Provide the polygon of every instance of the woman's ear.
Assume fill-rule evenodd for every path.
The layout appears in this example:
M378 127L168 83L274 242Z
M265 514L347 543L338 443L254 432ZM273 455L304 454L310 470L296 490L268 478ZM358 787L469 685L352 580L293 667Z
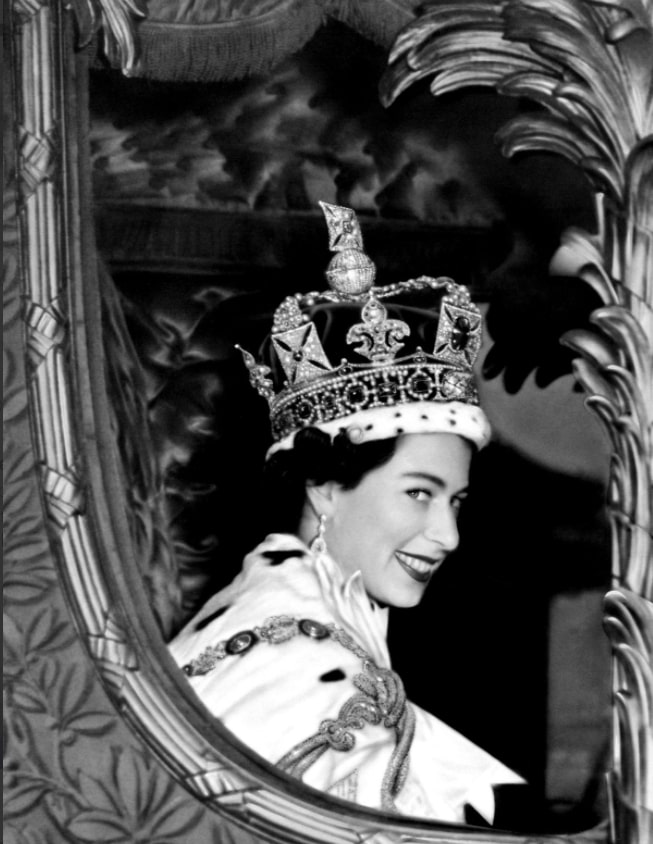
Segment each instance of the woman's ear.
M331 517L334 511L336 498L336 492L340 485L333 481L328 481L322 484L307 484L306 491L306 497L316 517L323 515Z

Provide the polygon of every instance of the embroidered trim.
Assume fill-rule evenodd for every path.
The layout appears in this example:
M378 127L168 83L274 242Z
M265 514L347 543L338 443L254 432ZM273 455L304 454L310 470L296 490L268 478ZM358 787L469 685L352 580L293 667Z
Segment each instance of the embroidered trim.
M415 714L408 702L401 678L391 669L379 668L366 651L346 632L332 623L324 624L311 619L297 619L291 616L284 615L270 617L260 626L241 631L214 646L209 646L197 657L181 668L188 676L196 676L208 673L217 663L228 656L243 655L262 640L270 644L281 644L301 634L316 640L331 638L363 661L363 671L352 678L357 691L342 705L337 717L322 720L316 733L295 746L276 763L280 769L299 778L329 749L342 752L350 751L357 744L353 731L363 729L366 724L382 725L395 731L396 743L382 780L381 793L381 807L396 812L395 800L404 784L408 771L408 757L415 730Z
M390 811L396 811L395 800L405 782L409 765L408 757L415 730L415 716L412 707L408 704L402 681L393 670L379 668L368 656L363 663L364 672L354 676L353 682L358 691L343 704L336 719L324 719L315 734L297 744L276 763L277 767L300 779L307 770L329 749L342 752L350 751L357 744L353 731L363 729L367 724L382 725L395 731L396 743L382 780L381 791L381 807Z
M189 676L201 676L212 670L217 663L228 656L243 655L259 642L264 641L270 644L280 644L300 634L316 640L322 640L330 636L343 645L346 637L354 645L353 640L333 624L325 625L311 619L295 619L289 615L268 617L263 624L252 629L241 631L213 646L209 646L188 663L182 666L182 670ZM357 645L359 655L368 656ZM352 650L351 645L344 646Z

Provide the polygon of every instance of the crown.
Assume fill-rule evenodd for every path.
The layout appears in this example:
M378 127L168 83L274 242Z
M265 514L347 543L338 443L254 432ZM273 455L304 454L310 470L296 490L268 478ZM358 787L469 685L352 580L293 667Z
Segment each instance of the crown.
M472 369L481 345L482 317L467 288L446 277L433 278L426 276L384 286L374 286L375 266L363 250L361 230L353 209L320 202L327 221L330 248L334 253L326 272L329 290L287 296L274 311L269 366L239 346L253 387L268 401L275 450L291 447L296 431L313 425L333 435L345 429L357 442L416 431L449 430L463 433L482 447L489 438L489 424L480 409ZM348 354L336 361L325 350L326 336L336 317L342 327L340 345ZM408 321L416 312L431 334L429 345L414 345L410 352L405 348L414 331ZM403 302L430 292L434 298L426 309L402 308ZM317 319L327 313L320 335Z

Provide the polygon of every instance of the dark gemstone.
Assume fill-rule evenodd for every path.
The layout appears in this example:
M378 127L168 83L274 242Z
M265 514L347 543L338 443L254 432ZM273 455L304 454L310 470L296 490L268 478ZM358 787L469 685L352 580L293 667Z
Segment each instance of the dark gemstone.
M187 664L182 667L182 670L186 675L191 676L193 675L193 669L191 665Z
M377 392L380 399L384 400L388 400L394 398L397 394L397 389L396 385L392 384L384 384L379 387Z
M469 319L463 316L458 316L455 320L451 335L450 344L452 349L456 351L463 351L468 345L470 338L471 325Z
M357 386L354 386L349 388L347 392L346 397L348 401L354 404L358 404L364 401L365 397L365 393L363 389Z
M296 409L296 413L300 420L304 421L309 420L313 413L313 405L308 401L304 400L299 403Z
M335 406L336 402L334 396L330 394L326 394L322 399L322 406L326 409L331 409Z
M229 639L225 646L226 653L230 655L239 655L244 653L250 649L255 643L257 640L256 634L252 631L247 630L236 634Z
M413 392L420 394L425 394L430 392L431 388L431 383L429 379L425 377L419 377L413 379L411 385Z
M303 619L299 621L299 628L301 632L311 638L320 640L329 637L329 630L325 625L310 619Z
M300 362L304 359L304 355L303 351L299 350L298 350L293 353L293 358L296 362Z

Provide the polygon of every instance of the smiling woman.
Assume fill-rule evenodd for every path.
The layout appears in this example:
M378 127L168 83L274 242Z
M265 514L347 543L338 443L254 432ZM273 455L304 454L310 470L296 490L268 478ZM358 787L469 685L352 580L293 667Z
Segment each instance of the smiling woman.
M272 529L283 527L292 533L271 535L246 558L241 575L211 599L170 645L206 707L242 740L281 769L326 792L371 807L444 821L464 821L468 805L490 824L494 814L493 785L522 782L520 777L435 717L407 701L401 679L391 668L386 639L389 607L417 606L435 570L458 545L457 516L467 488L472 451L487 444L490 426L479 406L471 369L481 342L481 317L467 290L447 278L415 280L374 288L374 265L362 250L360 227L352 210L323 203L335 255L327 271L330 290L285 298L275 313L272 335L264 343L265 364L243 351L252 384L267 399L276 443L270 448L264 509L273 501L295 505Z
M367 723L361 714L361 728L350 731L358 743L349 751L335 751L314 721L296 738L301 746L289 742L270 757L285 769L274 768L208 713L171 657L161 632L173 628L180 580L163 493L155 445L145 426L148 394L128 343L119 311L99 280L95 244L91 209L88 140L88 54L73 49L75 31L90 41L103 20L105 43L124 71L149 74L146 64L136 69L137 45L131 21L137 5L117 0L93 0L66 4L15 2L10 28L16 105L15 125L18 214L9 200L8 259L5 269L9 305L6 316L12 330L12 349L5 372L6 415L14 446L10 441L5 511L11 544L11 595L6 606L10 649L7 744L10 833L18 840L146 840L151 844L172 840L257 842L264 840L303 842L447 842L518 842L562 839L556 835L489 832L375 810L353 803L352 798L363 802L363 787L371 789L370 805L376 805L383 787L399 809L420 790L417 784L402 780L401 755L388 759L389 741L411 753L415 770L423 770L419 736L426 723L416 707L404 706L398 678L383 661L383 635L377 636L384 609L379 604L376 586L352 575L330 554L341 544L335 526L335 512L319 537L319 521L309 508L305 539L318 539L308 552L304 540L294 537L271 544L271 556L259 570L280 584L288 571L305 564L307 581L333 586L334 601L341 609L348 582L352 611L357 612L351 635L337 624L308 611L272 616L260 612L226 639L211 639L206 661L218 670L244 670L258 659L278 658L284 648L303 648L307 659L322 653L338 653L337 665L330 660L311 690L333 687L334 695L359 672L362 710L376 718L383 699L393 723ZM604 620L615 656L612 758L600 767L607 775L610 809L601 825L583 820L565 829L564 841L639 843L651 840L653 819L651 797L651 724L653 629L651 542L651 422L653 411L650 339L653 335L651 268L651 166L651 87L653 29L650 0L616 0L608 4L592 0L561 0L546 7L534 0L480 1L471 5L463 1L430 5L398 41L385 90L385 97L411 86L413 80L435 75L432 89L437 95L464 85L492 85L503 94L529 98L544 107L535 115L520 114L501 135L508 151L537 149L564 154L587 173L597 194L597 233L592 235L577 229L569 232L553 265L565 275L577 274L594 287L603 304L591 317L597 331L577 330L566 339L583 358L575 363L577 375L609 433L612 453L608 514L612 529L613 588L605 598ZM357 449L394 439L397 449L363 468L356 479L309 470L295 487L300 493L296 508L271 527L292 533L298 530L308 491L327 496L348 490L353 497L378 472L387 472L395 457L400 461L413 437L450 436L454 427L462 438L450 442L481 442L482 422L467 394L456 408L457 391L465 392L463 380L454 372L435 380L429 377L429 356L434 346L420 339L426 364L417 348L411 349L418 372L398 386L417 400L401 405L401 421L386 411L370 423L379 438L368 443L367 422L350 431L348 462ZM465 627L474 649L486 645L488 628L503 623L507 632L499 655L513 656L523 636L519 620L507 619L485 593L486 579L468 577L451 609L462 619L455 628L435 624L437 612L428 615L424 636L410 639L419 674L438 680L438 688L465 694L473 711L491 707L495 689L501 685L494 673L477 674L462 660L462 670L469 683L445 682L441 656ZM124 267L129 268L130 242L143 234L141 249L155 265L162 255L177 260L190 242L203 249L191 254L203 260L215 248L215 231L220 230L229 259L235 263L252 247L251 229L260 224L267 233L268 217L246 213L235 230L226 217L212 210L195 218L182 238L177 227L152 228L153 209L145 226L118 208L112 222ZM561 563L523 517L534 505L521 491L512 495L511 526L524 528L529 554L526 577L518 582L521 618L536 614L542 583L532 583L533 570L574 568L579 556L575 545ZM346 775L341 793L348 803L298 782L304 766L306 783L321 764L324 771L333 757L348 763L356 752L367 753L366 737L371 729L380 731L388 779L382 783ZM302 435L283 448L295 422L310 430L317 422L338 443L336 413L323 423L318 419L314 394L308 386L300 398L279 409L273 420L280 447L268 460L269 468L296 452L304 462ZM201 154L189 171L198 176L198 196L266 208L275 184L264 192L258 179L243 179L251 192L234 197L232 174L239 157L208 180L201 177L205 151L201 126L195 134ZM560 652L573 643L577 659L564 664L567 670L557 673L554 661L548 688L554 698L567 685L574 693L574 664L591 671L591 642L600 637L592 629L579 644L575 595L569 595L556 605L575 621L550 638ZM493 713L503 713L502 723L491 717L488 733L508 735L514 743L524 743L524 732L516 729L509 703L519 708L527 682L525 675L538 654L526 645L513 663L503 699L495 703ZM439 503L454 509L463 481L450 479L441 464L427 471L431 481L411 480L404 491L412 502L432 513ZM425 573L440 555L403 533L386 562L402 582L422 589L424 584L411 575ZM401 173L390 167L392 184L380 192L385 210L413 211L414 186L424 184L422 164L412 161L404 169L402 156L394 156ZM370 394L387 399L393 393L383 378L357 384L345 370L331 397L336 409L347 403L353 414L373 412L366 404ZM318 4L281 1L260 6L313 10L318 24L327 5L344 15L350 8L358 23L377 33L382 9L404 7L401 2L366 4ZM365 208L368 191L379 192L375 180L359 179L355 156L339 171L338 190L324 197ZM459 816L465 800L483 809L483 799L471 793L462 768L463 754L455 752L461 788L455 795L429 792L433 817L446 817L446 811ZM220 24L208 27L204 51L178 50L174 55L178 67L188 60L198 72L214 58L229 65L230 50L224 50ZM346 326L368 328L377 324L410 323L412 342L419 331L406 314L390 313L390 297L386 316L376 302L364 313L360 301L352 304ZM177 167L160 166L162 159L155 148L153 177L146 186L149 197L180 189L189 160L182 156ZM447 345L456 352L473 349L476 315L468 306L452 318ZM306 185L322 185L335 160L328 156L317 168L310 143L302 167ZM419 249L400 248L403 278L414 272L411 261L469 280L440 261L423 261ZM572 762L586 758L586 747L563 742L556 743L554 773L573 768ZM157 326L174 347L179 360L189 351L184 323L176 335L174 321L163 318ZM455 180L431 192L437 204L447 199L452 214L466 202L455 191ZM132 176L143 172L129 138L115 143ZM285 344L297 365L320 363L308 341L305 347ZM158 355L146 377L149 389L161 389L157 374L176 359ZM531 322L512 320L509 339L521 350ZM324 338L326 306L307 304L309 318ZM483 558L484 545L502 542L501 527L489 537L479 530L479 573L488 561ZM468 619L482 602L469 603L474 579L488 612L471 626ZM87 650L63 651L62 641L73 638L68 608L74 617L78 634ZM196 297L183 315L193 321L198 307L221 294L213 288ZM228 609L220 607L197 620L198 633L227 616ZM348 75L341 85L349 91L352 74L350 62L342 61L341 41L329 54ZM446 401L436 401L424 420L419 399L430 398L435 389L450 391ZM484 522L486 528L505 504L492 485L486 500L493 505ZM380 340L394 351L407 339L400 324ZM379 348L373 330L354 338L356 350ZM561 503L555 486L539 475L544 492L538 500ZM232 496L236 501L224 520L237 510L251 516L251 497ZM441 584L448 574L445 566L427 592L421 608L432 593L450 594ZM198 675L194 654L187 663L192 682L210 681L212 670ZM469 748L472 771L483 753L458 735L454 740ZM284 174L295 175L299 169L293 158L280 157ZM162 71L171 69L173 53L164 42ZM475 252L477 242L466 233L462 248L467 256ZM261 508L281 504L280 485L272 500L255 500ZM252 374L261 376L257 386L266 389L267 374L253 361ZM25 384L15 391L12 381L25 362ZM397 32L399 23L380 38L386 50ZM503 759L502 751L474 734L473 739ZM394 144L374 146L382 164ZM68 600L59 602L53 586L60 579ZM97 686L97 675L120 716L113 711ZM424 666L425 642L429 643L428 659L437 665L437 673ZM201 365L206 348L183 359ZM597 563L594 549L585 561L596 577ZM443 751L445 727L440 723L435 744ZM365 669L363 653L375 662L378 674ZM250 126L255 141L260 109L256 108ZM293 14L285 14L280 29L292 29ZM206 3L217 15L230 3ZM291 707L302 696L302 686L292 690ZM531 197L524 204L541 210L541 199ZM213 227L197 228L197 219L211 219ZM580 325L573 317L555 333ZM373 225L381 241L390 228ZM266 730L267 718L246 726ZM429 223L423 233L432 244L434 230ZM275 232L287 234L285 214ZM220 692L226 702L231 691L228 681ZM524 753L537 758L536 740ZM374 619L375 629L364 630L364 619ZM415 713L415 731L411 740L410 710ZM168 779L164 766L189 794ZM444 407L455 408L457 414L437 414ZM433 146L430 140L417 145L420 152ZM238 120L229 140L244 129ZM484 785L486 795L495 778L489 775ZM305 251L310 253L314 241L305 237ZM389 132L378 129L376 137L388 140ZM453 243L455 233L449 231L442 242ZM298 204L303 215L305 194L300 192ZM178 409L173 400L171 416L178 422ZM223 29L235 30L234 20L227 20ZM295 199L297 181L287 180ZM493 463L499 473L505 473L505 464ZM169 133L175 141L185 136L177 131ZM127 283L135 287L140 282L127 275ZM384 530L391 521L385 518L377 525ZM75 670L65 668L64 659L72 661ZM328 450L321 460L335 461ZM345 353L352 354L343 332ZM126 225L116 226L119 217L128 220ZM479 456L481 462L491 451L490 447ZM248 448L237 459L249 459ZM362 147L357 133L353 148ZM336 785L325 779L320 788ZM290 469L301 477L299 464ZM31 829L26 816L35 814ZM360 116L360 109L352 106L351 113ZM147 37L156 37L156 24ZM177 209L174 220L185 216ZM598 578L592 581L598 596ZM471 737L465 726L455 725Z
M467 487L471 454L470 443L454 434L442 433L400 434L390 461L370 472L352 489L345 489L333 481L307 490L308 502L300 528L301 538L310 536L315 524L314 512L323 514L328 522L323 538L348 576L360 571L367 594L382 605L401 607L415 606L421 599L426 586L437 569L458 544L457 515Z

